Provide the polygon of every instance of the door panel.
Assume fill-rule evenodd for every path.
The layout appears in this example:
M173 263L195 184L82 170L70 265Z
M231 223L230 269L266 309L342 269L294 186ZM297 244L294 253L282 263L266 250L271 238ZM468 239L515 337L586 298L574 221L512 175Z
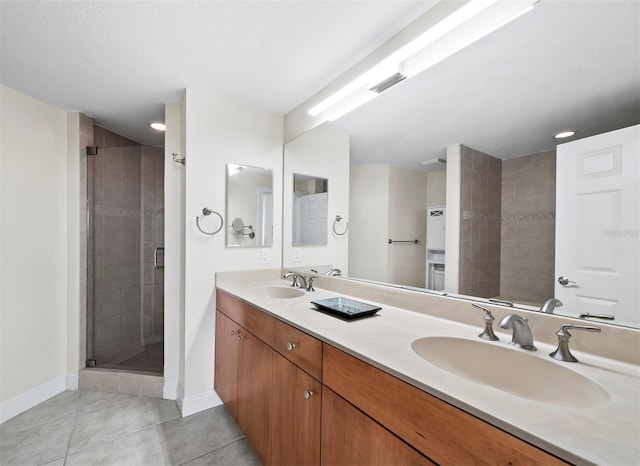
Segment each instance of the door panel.
M638 187L640 180L640 125L560 145L557 151L556 242L556 275L555 296L563 302L566 310L574 313L613 314L618 321L639 323L640 319L640 288L638 284L640 273L640 253L638 232L640 212L640 191ZM556 280L563 275L570 281L567 285L562 285Z

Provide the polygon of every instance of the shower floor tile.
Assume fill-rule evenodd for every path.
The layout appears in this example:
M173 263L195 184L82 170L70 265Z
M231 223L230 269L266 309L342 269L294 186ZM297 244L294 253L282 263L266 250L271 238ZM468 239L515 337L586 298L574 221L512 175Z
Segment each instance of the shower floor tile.
M164 369L164 343L158 343L154 344L144 346L144 351L132 357L113 366L114 367L120 369L135 370L149 372L153 372L162 374Z

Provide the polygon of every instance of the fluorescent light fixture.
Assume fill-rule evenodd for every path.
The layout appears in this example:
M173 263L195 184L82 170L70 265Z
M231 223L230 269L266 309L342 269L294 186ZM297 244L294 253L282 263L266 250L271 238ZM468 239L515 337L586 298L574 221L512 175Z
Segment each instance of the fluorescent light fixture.
M312 108L307 112L311 116L317 116L328 110L326 119L333 120L372 99L379 93L391 87L404 79L415 75L515 19L531 9L536 0L470 0L412 41L405 45L360 76ZM365 85L367 90L378 90L370 96L362 90ZM344 105L341 101L349 99L349 103ZM359 95L355 98L350 98L355 94ZM335 110L333 106L340 106Z
M464 27L460 27L452 31L444 37L439 38L411 56L406 58L400 65L401 72L408 77L414 76L481 39L533 9L533 3L538 0L504 0L498 2L494 2L485 9L466 21Z
M569 130L564 130L566 131L562 131L554 135L555 138L557 139L561 139L570 137L574 135L575 135L575 131Z
M166 131L166 126L164 123L155 121L147 124L153 129L159 131Z

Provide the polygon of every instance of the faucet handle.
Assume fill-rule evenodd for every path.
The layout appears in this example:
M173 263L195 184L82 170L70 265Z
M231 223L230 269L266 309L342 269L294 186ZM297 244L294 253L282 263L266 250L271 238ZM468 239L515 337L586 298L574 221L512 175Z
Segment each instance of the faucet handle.
M483 310L485 313L483 319L485 323L485 327L483 331L477 336L483 340L494 341L498 341L499 339L495 334L493 330L492 325L495 320L491 312L488 308L481 306L475 303L472 303L473 306Z
M578 362L578 359L570 352L568 344L572 335L568 330L580 330L592 332L601 332L601 328L594 326L587 326L568 324L563 324L556 334L558 337L558 346L555 351L549 354L554 359L565 362Z
M310 276L307 281L308 285L306 289L306 291L310 291L311 292L315 291L315 289L313 286L313 282L315 277L311 276Z

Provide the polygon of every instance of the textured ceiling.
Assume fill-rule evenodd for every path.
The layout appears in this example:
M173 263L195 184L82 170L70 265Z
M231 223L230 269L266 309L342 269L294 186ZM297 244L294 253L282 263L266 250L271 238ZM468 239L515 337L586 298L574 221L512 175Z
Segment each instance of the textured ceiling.
M233 98L281 115L296 107L427 10L435 1L366 0L156 1L0 1L0 6L0 82L10 87L62 109L80 111L94 117L99 124L146 144L162 144L163 136L147 128L146 122L163 118L164 103L178 101L185 87ZM503 158L553 148L553 133L571 127L582 137L640 122L640 1L540 0L531 12L416 77L400 83L366 105L331 124L351 133L352 163L394 163L420 169L420 161L444 155L446 145L459 142Z
M162 144L162 136L145 127L148 120L163 119L164 103L179 101L183 88L193 88L238 99L248 104L283 115L323 87L336 76L426 11L434 3L430 1L329 1L271 0L253 1L21 1L1 0L0 5L0 81L5 85L62 109L80 111L94 117L99 124L147 144Z

